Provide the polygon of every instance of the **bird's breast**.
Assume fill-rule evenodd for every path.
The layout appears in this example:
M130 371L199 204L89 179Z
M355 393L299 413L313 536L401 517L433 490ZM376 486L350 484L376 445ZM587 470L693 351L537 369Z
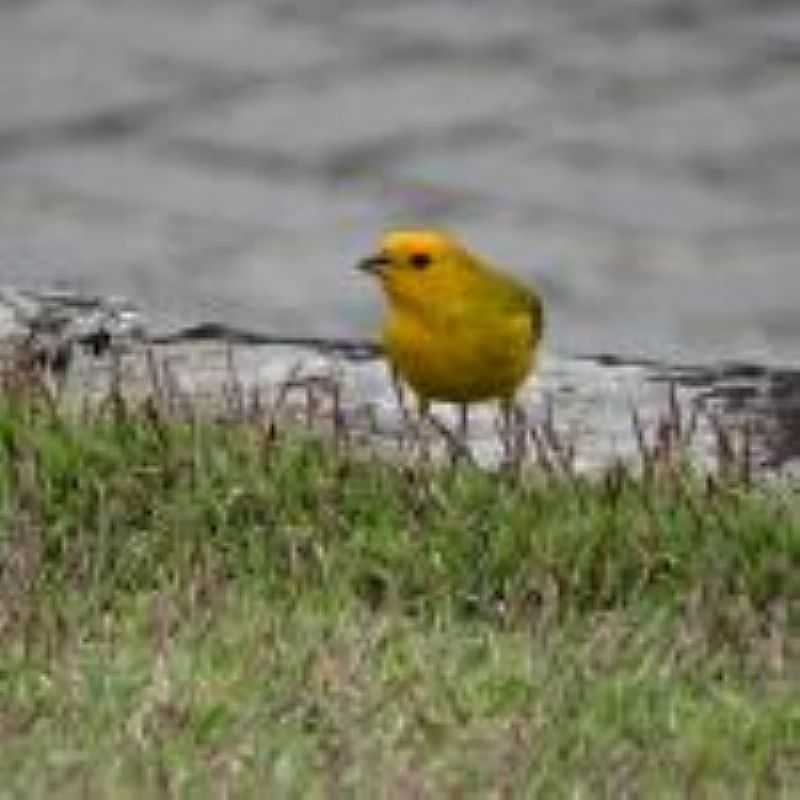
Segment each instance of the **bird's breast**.
M426 398L456 402L466 402L511 397L532 367L535 355L535 336L529 315L520 314L497 319L471 319L467 317L444 316L436 320L425 320L414 314L395 313L388 321L383 333L384 345L392 365L417 393Z

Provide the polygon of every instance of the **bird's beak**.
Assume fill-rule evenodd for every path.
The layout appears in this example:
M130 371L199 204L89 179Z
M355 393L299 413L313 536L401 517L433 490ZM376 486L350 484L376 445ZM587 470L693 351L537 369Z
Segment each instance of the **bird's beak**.
M370 274L379 275L390 264L390 259L384 254L378 253L365 258L358 262L357 267L360 270Z

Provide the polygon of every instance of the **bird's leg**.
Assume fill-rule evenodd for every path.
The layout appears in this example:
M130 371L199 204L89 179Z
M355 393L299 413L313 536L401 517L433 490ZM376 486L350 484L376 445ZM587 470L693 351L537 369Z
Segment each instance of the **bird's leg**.
M430 408L430 401L426 398L420 396L417 398L418 418L417 427L418 435L421 435L424 430L425 426L431 424L433 417Z
M426 462L430 455L428 447L428 437L426 434L425 425L431 423L433 419L430 410L430 402L426 397L418 396L418 423L416 428L417 442L421 445L423 458Z
M514 404L512 398L508 397L500 400L501 430L501 440L504 453L504 461L507 463L513 463L515 455L514 415Z
M466 446L469 426L469 405L465 402L459 403L459 426L458 431L463 444Z
M430 402L427 398L419 397L418 400L418 415L421 420L425 420L429 417L430 413Z
M458 430L458 435L454 437L455 441L451 441L451 462L454 466L462 457L468 461L472 460L468 444L469 424L469 404L465 401L458 404L459 417Z

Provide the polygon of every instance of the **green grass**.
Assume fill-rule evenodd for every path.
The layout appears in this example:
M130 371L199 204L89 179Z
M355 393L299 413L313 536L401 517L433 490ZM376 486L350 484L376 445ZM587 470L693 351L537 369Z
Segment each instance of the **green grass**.
M101 797L389 797L718 798L800 796L800 499L792 485L753 486L672 471L653 481L617 471L596 479L558 478L544 470L521 475L489 474L468 466L401 465L300 433L265 431L251 423L188 424L147 413L71 421L33 400L9 401L0 408L0 798Z

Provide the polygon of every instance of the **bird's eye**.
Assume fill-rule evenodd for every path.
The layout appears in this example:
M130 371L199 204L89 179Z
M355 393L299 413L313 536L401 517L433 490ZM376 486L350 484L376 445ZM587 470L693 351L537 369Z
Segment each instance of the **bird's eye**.
M419 253L415 253L410 256L410 264L417 269L425 269L431 262L431 256L427 253L421 252Z

